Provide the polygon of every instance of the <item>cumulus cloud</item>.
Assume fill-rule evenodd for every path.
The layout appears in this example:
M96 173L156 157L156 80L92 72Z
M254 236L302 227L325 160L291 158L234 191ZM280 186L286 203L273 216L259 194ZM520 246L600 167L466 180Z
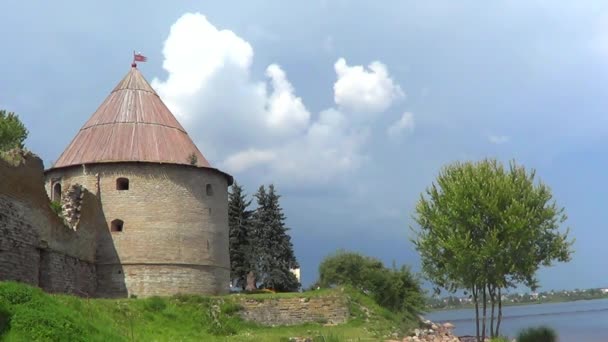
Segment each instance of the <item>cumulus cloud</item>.
M399 85L394 82L388 73L387 67L379 61L375 61L370 64L367 69L362 66L349 66L344 58L340 58L334 66L338 79L334 86L334 98L337 105L347 110L355 112L377 113L385 111L397 99L404 97L404 93Z
M509 136L501 135L489 135L488 138L489 141L494 144L502 144L507 143L510 141L510 137Z
M388 137L395 139L400 137L404 134L408 132L412 132L415 126L414 117L411 112L404 112L400 118L400 119L396 121L388 127L387 131Z
M363 66L348 66L342 58L336 62L337 80L334 87L336 104L313 116L288 79L287 73L276 63L266 67L266 80L257 81L250 75L254 52L250 44L230 30L220 29L211 24L203 14L189 13L179 18L172 26L163 48L164 62L162 67L169 73L166 79L153 79L152 85L191 135L202 151L215 166L237 175L250 170L258 170L274 181L288 180L292 183L326 182L358 168L365 160L364 146L370 134L365 120L353 120L352 111L380 112L386 109L403 93L390 77L385 66L379 62L373 62L367 71Z

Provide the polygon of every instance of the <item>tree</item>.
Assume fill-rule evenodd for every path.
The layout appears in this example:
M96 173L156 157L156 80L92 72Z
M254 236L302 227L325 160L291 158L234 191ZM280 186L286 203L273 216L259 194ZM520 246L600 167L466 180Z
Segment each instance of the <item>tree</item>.
M295 291L301 287L291 269L299 267L293 249L290 237L287 233L288 229L285 225L285 217L279 203L280 196L276 193L274 186L270 185L267 193L264 186L260 186L255 196L257 200L258 207L253 215L253 235L251 240L255 265L255 274L262 287L274 289L278 291Z
M0 151L6 151L15 148L24 148L24 142L28 135L28 132L23 123L21 122L16 114L12 112L8 112L4 110L0 110Z
M565 209L557 205L548 186L535 180L535 171L528 172L524 167L511 162L508 169L495 160L484 160L477 163L455 163L443 168L436 180L421 197L416 207L414 218L418 226L413 242L421 257L423 271L427 278L438 286L452 292L462 288L470 293L475 305L477 338L482 341L486 336L487 302L491 303L490 336L498 336L502 314L502 290L521 283L533 289L539 285L535 274L541 266L550 266L556 261L565 262L570 260L572 252L571 247L573 242L568 240L568 230L560 233L560 225L566 221ZM479 306L480 302L482 311L481 330ZM497 303L499 316L494 317Z
M251 200L247 201L242 187L235 181L229 194L229 204L228 208L229 224L229 243L231 270L231 280L235 285L245 289L247 277L247 273L251 270L251 254L250 235L252 227L251 222L252 211L248 210Z
M410 319L415 319L424 307L425 298L418 278L405 266L390 269L384 266L380 260L353 252L340 251L325 258L319 266L319 279L318 284L323 287L330 287L336 285L348 285L369 294L378 304L394 312L403 314Z

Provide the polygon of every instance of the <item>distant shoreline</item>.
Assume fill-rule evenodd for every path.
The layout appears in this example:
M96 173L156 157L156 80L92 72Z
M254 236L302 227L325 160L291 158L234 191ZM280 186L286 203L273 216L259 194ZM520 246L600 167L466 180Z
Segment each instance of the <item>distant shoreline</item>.
M608 299L608 296L601 296L603 297L591 298L581 298L569 300L551 300L528 302L513 302L503 303L503 307L515 306L536 305L542 304L561 303L565 303L596 300ZM462 310L473 309L476 307L472 304L469 304L458 307L434 308L428 308L427 313ZM488 310L490 307L488 304ZM481 311L481 304L480 309Z

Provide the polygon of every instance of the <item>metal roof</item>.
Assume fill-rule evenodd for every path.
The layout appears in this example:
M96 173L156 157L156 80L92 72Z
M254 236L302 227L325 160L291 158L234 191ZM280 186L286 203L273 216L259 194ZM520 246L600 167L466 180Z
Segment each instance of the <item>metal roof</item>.
M191 165L189 156L193 153L197 158L196 167L211 167L205 158L176 119L142 75L134 64L129 72L118 84L93 115L84 125L56 162L52 168L58 168L84 164L110 162L153 162Z

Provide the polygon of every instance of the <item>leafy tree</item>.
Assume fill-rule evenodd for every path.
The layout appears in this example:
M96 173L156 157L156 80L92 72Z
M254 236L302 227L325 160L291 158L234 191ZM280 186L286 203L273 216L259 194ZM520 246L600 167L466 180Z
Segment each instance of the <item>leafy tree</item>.
M497 160L484 160L477 163L454 163L444 168L436 180L421 197L416 207L414 218L419 227L413 241L421 257L423 270L426 276L439 287L452 292L462 288L470 293L475 304L477 336L479 341L486 337L487 303L491 302L490 336L498 336L502 314L502 289L522 284L534 289L539 285L535 274L541 266L550 266L555 261L570 261L572 241L568 241L568 231L562 233L558 230L566 218L563 208L557 206L549 187L535 180L535 171L530 172L513 161L506 170ZM480 302L482 306L481 333L480 328ZM494 317L497 303L499 316Z
M6 151L15 148L24 148L24 142L28 135L28 132L23 123L21 122L16 114L12 112L8 112L4 110L0 110L0 151Z
M369 294L378 304L396 312L404 314L411 319L416 318L416 315L422 311L425 300L419 279L413 275L405 265L398 269L394 267L390 269L384 266L380 260L352 252L340 251L335 254L326 257L319 266L319 286L328 287L335 285L349 285Z
M276 193L274 186L270 185L267 193L265 186L261 186L255 196L257 200L258 207L253 215L253 236L251 240L254 259L257 280L263 288L270 288L279 291L296 291L300 286L295 276L290 270L299 267L293 249L290 237L287 233L288 229L285 225L285 217L279 203L280 196Z
M229 237L231 269L231 280L238 286L245 290L247 273L251 270L251 256L250 233L252 228L251 221L252 211L248 210L251 200L248 201L242 187L235 181L229 194L229 204L228 208L229 222Z

